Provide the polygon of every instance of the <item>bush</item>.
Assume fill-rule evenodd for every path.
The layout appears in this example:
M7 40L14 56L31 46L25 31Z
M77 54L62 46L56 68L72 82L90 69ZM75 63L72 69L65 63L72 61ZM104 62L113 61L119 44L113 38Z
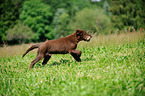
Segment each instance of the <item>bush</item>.
M110 18L106 15L104 14L102 10L97 9L97 10L85 8L84 9L76 13L76 15L72 21L71 21L70 25L73 30L77 29L79 28L87 31L91 31L99 33L107 34L109 29L111 28L109 28L111 24Z
M41 41L47 39L45 38L52 39L52 37L50 37L52 29L51 25L50 27L51 22L52 14L50 11L50 7L47 5L43 3L39 0L28 0L30 1L25 1L22 8L20 15L20 19L24 22L24 24L28 25L35 33L36 37L35 39L36 41L41 40Z
M20 22L12 28L7 30L6 33L6 35L5 40L9 43L13 44L20 43L25 43L23 42L27 43L32 41L32 39L33 41L36 36L35 36L33 31L32 33L32 31L29 27L24 25L24 24Z
M0 44L4 43L5 38L6 34L7 33L5 33L7 29L8 31L8 29L13 27L16 23L18 19L19 14L19 10L22 2L24 1L20 0L0 0Z
M136 30L140 28L145 28L145 13L144 15L145 11L145 7L144 9L145 2L142 0L120 0L116 1L116 2L112 0L111 2L111 6L109 10L112 14L111 18L113 26L121 30L124 29L126 29L126 27L130 27L130 26L135 28Z

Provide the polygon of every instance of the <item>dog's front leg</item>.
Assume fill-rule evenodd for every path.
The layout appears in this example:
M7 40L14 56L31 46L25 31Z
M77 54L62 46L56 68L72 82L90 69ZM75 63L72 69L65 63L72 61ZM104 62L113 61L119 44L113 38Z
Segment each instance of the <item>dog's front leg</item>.
M71 50L70 54L73 56L76 61L80 62L81 61L80 57L82 52L79 50L74 49L76 50Z

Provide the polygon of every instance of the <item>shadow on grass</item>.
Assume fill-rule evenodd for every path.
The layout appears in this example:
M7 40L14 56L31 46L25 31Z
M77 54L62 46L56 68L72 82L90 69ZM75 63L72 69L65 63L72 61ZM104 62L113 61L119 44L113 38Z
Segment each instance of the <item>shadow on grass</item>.
M62 64L59 62L53 62L52 64L47 64L50 66L54 66Z
M85 58L82 59L82 63L84 61L95 61L95 59L92 54L91 56L89 56Z
M70 60L62 59L58 62L54 62L51 64L48 65L51 66L60 65L63 64L68 64L72 62Z
M49 61L48 61L46 65L42 65L42 62L39 62L35 64L35 68L42 68L46 66L56 66L57 65L58 66L62 64L67 64L72 63L71 60L69 60L61 59L61 60L57 62L55 60L54 62L50 64Z
M57 65L58 66L62 64L63 66L63 64L67 64L70 65L70 63L74 62L78 62L74 60L71 60L73 61L64 59L60 58L62 59L57 62L55 60L54 62L50 64L49 61L48 61L46 65L42 65L42 62L38 62L35 66L35 68L42 68L46 66L56 66ZM83 61L80 62L87 61L94 61L95 59L92 54L91 56L89 56L81 60Z

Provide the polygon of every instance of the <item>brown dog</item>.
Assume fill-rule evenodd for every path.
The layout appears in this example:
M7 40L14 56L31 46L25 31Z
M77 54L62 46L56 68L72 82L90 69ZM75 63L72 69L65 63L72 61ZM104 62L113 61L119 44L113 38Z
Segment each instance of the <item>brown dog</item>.
M80 55L81 57L81 52L80 50L76 50L78 42L83 40L86 41L90 41L90 40L92 36L86 33L85 31L79 29L75 31L76 32L72 34L62 38L53 40L46 40L45 42L33 45L29 48L27 50L23 55L22 57L23 57L30 51L36 48L38 48L38 53L36 58L32 61L30 66L29 67L30 70L34 65L37 62L44 58L44 60L42 64L43 65L45 65L51 57L51 54L64 54L69 53L73 56L75 60L79 62L80 60L81 62Z

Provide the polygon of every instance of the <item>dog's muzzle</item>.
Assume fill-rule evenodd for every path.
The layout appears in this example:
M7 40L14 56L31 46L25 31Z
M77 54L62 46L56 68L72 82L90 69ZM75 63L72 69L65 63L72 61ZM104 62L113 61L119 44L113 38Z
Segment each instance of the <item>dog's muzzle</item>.
M86 36L86 40L87 42L90 41L91 37L92 36Z

